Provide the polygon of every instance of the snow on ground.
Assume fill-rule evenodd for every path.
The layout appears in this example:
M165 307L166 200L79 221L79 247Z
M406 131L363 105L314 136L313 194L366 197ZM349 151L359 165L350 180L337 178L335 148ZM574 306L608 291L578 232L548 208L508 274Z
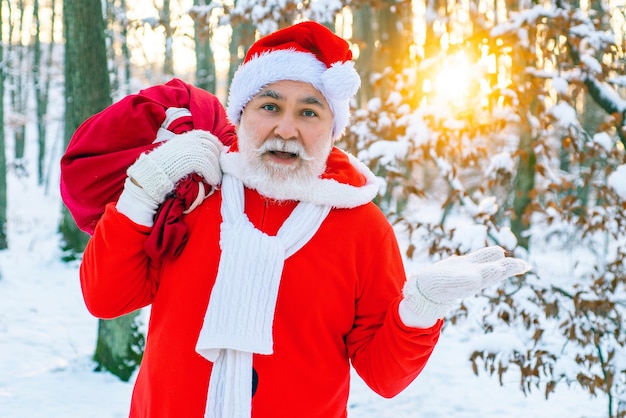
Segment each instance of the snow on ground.
M90 359L95 347L98 322L85 309L79 287L77 263L65 264L59 261L58 237L56 233L60 203L55 191L45 197L40 187L31 186L31 180L9 177L9 229L10 249L0 253L0 418L122 418L127 416L132 383L122 383L112 375L92 372L94 366ZM355 374L349 405L349 418L449 417L456 418L596 418L607 417L607 397L592 398L580 389L561 387L546 401L538 391L527 397L522 394L513 375L505 375L505 386L500 386L497 379L481 374L478 378L473 374L468 359L468 339L453 328L446 328L429 364L415 382L396 398L389 400L374 395Z

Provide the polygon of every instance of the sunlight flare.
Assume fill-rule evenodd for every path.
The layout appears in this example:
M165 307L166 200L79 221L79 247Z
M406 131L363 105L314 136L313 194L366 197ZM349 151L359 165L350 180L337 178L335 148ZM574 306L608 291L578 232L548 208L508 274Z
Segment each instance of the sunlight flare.
M464 100L467 95L470 82L469 77L471 76L470 71L470 65L465 54L461 51L453 56L446 62L441 70L437 74L434 79L434 95L445 101L454 102L458 100Z

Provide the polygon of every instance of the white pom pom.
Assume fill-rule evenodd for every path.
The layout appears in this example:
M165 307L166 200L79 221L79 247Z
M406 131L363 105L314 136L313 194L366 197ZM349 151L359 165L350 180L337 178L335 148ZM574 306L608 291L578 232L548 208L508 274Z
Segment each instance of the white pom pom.
M321 79L323 86L325 95L329 98L343 100L348 99L354 96L360 87L361 81L357 72L354 68L354 62L349 61L343 63L339 62L333 63L330 68L321 75Z

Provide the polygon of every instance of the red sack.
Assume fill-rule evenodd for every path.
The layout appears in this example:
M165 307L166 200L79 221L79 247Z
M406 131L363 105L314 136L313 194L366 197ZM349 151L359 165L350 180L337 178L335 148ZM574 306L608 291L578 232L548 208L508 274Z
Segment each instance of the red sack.
M171 107L189 109L192 115L176 119L168 128L171 132L180 133L193 129L207 130L219 138L222 143L229 145L234 141L235 128L228 120L223 106L215 96L208 92L173 78L169 83L151 87L124 98L88 119L76 130L61 160L61 173L60 186L62 199L80 229L91 235L107 204L117 200L123 189L127 168L134 163L142 152L150 150L159 144L155 142L159 129L166 118L166 110ZM179 208L175 214L159 211L153 232L160 235L152 238L160 247L156 252L171 252L170 244L166 242L171 234L167 229L177 224L174 220L179 218L185 206L168 202L163 206ZM173 199L185 200L185 196L178 189L189 190L189 185L180 184ZM181 241L180 233L174 233L175 240ZM175 252L181 242L174 242Z

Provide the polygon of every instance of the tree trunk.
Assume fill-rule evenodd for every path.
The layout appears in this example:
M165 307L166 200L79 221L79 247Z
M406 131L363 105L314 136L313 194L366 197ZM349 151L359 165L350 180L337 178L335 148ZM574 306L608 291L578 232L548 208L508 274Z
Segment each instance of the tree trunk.
M121 32L121 36L122 48L121 46L123 60L124 76L123 85L124 83L124 91L126 95L131 93L130 83L131 79L131 59L130 50L128 46L128 26L125 21L122 27ZM121 7L125 14L127 10L126 5L126 0L121 0Z
M594 97L585 90L580 90L584 94L583 109L581 113L581 124L585 132L591 137L598 131L598 127L604 122L605 111L596 101ZM591 8L595 13L595 19L600 30L605 30L610 34L610 14L606 7L601 2L595 1L591 1ZM586 208L588 204L592 187L590 182L584 182L583 185L578 186L577 192L577 196L581 203L581 207ZM592 159L585 159L581 164L581 168L590 166L596 162ZM598 53L595 58L602 63L602 53ZM583 137L580 146L586 146L587 138ZM568 158L568 155L563 158Z
M118 19L117 15L118 11L114 0L103 0L105 13L104 14L106 28L105 31L105 42L107 54L107 60L111 63L109 69L110 91L113 94L121 89L121 83L118 64L116 61L116 54L114 45L118 36L116 33Z
M410 67L410 46L413 41L413 15L411 2L400 2L393 0L384 0L382 8L380 12L380 29L381 57L384 67L391 67L397 75L405 69Z
M376 46L375 38L376 28L372 27L378 23L373 18L372 6L364 4L354 11L353 30L353 35L352 40L357 43L359 50L359 55L356 61L356 66L362 81L360 91L357 97L359 107L374 97L374 92L372 87L371 78L374 73L375 53Z
M126 0L106 0L106 41L108 58L110 63L109 69L111 84L111 91L112 97L118 97L118 95L127 95L131 93L130 83L131 75L130 51L128 45L128 36L130 23L128 21L126 4ZM118 47L121 52L119 57L117 52Z
M50 21L49 37L50 41L48 45L46 59L44 65L47 71L42 91L46 97L42 99L42 103L45 103L46 109L46 115L49 104L49 98L50 86L52 78L52 72L56 39L55 35L56 31L56 0L51 0L49 8L50 7L51 12ZM43 116L41 120L38 119L38 124L41 124L41 128L38 128L39 134L44 136L47 135L47 121ZM44 190L48 191L50 184L50 175L44 175L42 176L44 183ZM49 163L47 168L48 172L53 167L53 164ZM43 158L46 157L44 152ZM45 164L41 164L44 168Z
M8 53L9 56L5 64L9 66L10 72L4 74L9 77L9 95L12 108L15 114L24 116L20 121L16 120L13 127L14 135L14 166L17 175L26 176L26 168L24 163L25 149L25 123L26 105L28 93L27 83L26 79L29 73L25 69L30 65L26 63L27 57L25 51L27 47L21 43L21 35L24 30L25 8L23 0L20 0L17 4L17 8L12 7L10 1L8 6L10 26L9 30ZM18 15L14 20L14 13Z
M99 320L98 338L94 358L97 364L96 371L108 371L117 376L123 381L128 381L140 363L142 358L144 346L144 338L139 329L139 317L140 311L136 311L127 315L111 320Z
M4 109L4 100L0 100L0 250L8 249L7 228L7 184L6 169L5 138ZM2 17L3 2L0 0L0 61L4 62L3 15ZM0 66L0 98L4 98L5 66Z
M249 22L240 22L234 26L233 24L231 39L229 46L229 52L230 56L228 76L228 85L229 87L231 82L235 72L245 57L245 54L255 40L255 30L254 25Z
M64 139L67 147L74 132L83 121L111 104L109 77L107 66L104 32L104 22L102 15L100 0L89 0L85 3L78 0L64 0L63 14L65 37L65 128ZM64 249L66 253L66 259L71 259L83 251L89 237L78 229L73 219L67 209L63 208L60 230L64 241Z
M534 151L535 129L532 120L536 118L540 98L534 88L533 82L525 69L534 66L535 55L525 53L521 49L513 52L512 62L517 64L512 70L513 84L519 86L527 86L523 93L519 95L519 113L521 117L520 126L520 139L518 147L519 155L518 166L514 183L513 196L513 215L511 219L511 230L516 237L520 246L528 250L530 238L526 233L530 227L530 207L533 201L532 194L535 185L536 163L536 155ZM536 40L536 28L528 34L530 40Z
M527 249L529 245L529 238L525 233L530 227L530 221L527 209L530 205L532 201L530 196L535 184L536 158L533 148L534 137L532 132L531 123L527 118L521 125L519 148L519 162L514 184L513 215L511 221L511 231L516 237L520 246Z
M47 125L46 120L48 105L48 99L50 80L50 70L52 63L52 47L54 44L55 1L53 0L51 5L52 17L50 25L50 45L45 64L42 65L43 51L41 43L41 27L39 15L39 0L35 0L33 4L33 19L35 22L35 32L33 58L33 81L35 93L38 153L37 162L37 183L43 186L45 178L45 166Z
M39 0L34 0L33 7L33 17L35 24L35 29L33 57L33 65L32 69L36 103L38 144L37 173L37 184L43 185L43 164L45 153L45 126L42 122L45 114L45 105L43 101L41 78L41 28L39 16Z
M66 101L65 124L65 139L67 144L74 132L82 122L90 116L102 110L111 104L109 77L107 65L104 31L105 27L100 0L64 0L65 49L65 97ZM139 363L143 346L143 337L137 330L136 320L138 312L108 322L100 319L97 346L94 359L97 364L97 370L106 370L127 381ZM83 251L88 236L78 230L66 208L60 228L67 245L72 245L71 249L76 252Z
M407 68L409 68L410 46L413 41L413 29L412 20L413 16L411 2L397 2L393 0L384 0L381 7L376 11L378 26L378 39L380 47L376 50L376 59L374 63L374 71L380 74L385 74L377 90L372 93L378 97L386 97L395 87L395 75L400 74Z
M208 18L200 17L195 20L194 25L194 30L196 63L195 84L198 87L215 94L217 89L216 80L216 74L215 61L211 43L211 29L208 22ZM194 0L194 5L210 5L211 1L201 0Z
M164 61L163 72L165 76L170 76L174 74L173 53L172 45L173 41L173 30L171 25L171 21L170 0L163 0L163 7L161 13L161 23L163 26L165 33L165 42Z

